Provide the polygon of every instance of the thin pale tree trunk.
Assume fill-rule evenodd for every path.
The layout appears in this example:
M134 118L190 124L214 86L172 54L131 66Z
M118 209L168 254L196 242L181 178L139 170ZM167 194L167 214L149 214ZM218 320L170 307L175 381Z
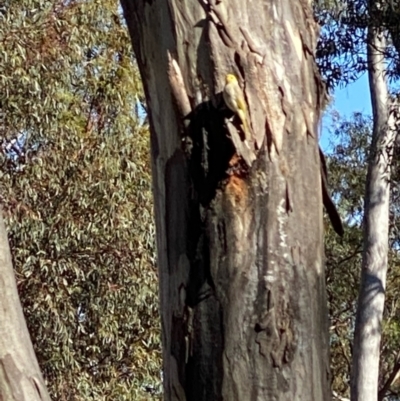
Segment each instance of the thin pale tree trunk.
M330 401L327 314L324 269L321 180L317 130L324 92L314 58L318 30L308 0L230 1L163 0L159 1L121 0L142 77L149 111L162 318L165 400L196 401ZM238 120L226 106L221 93L225 84L225 75L233 73L239 79L249 111L251 138L245 139Z
M385 62L384 58L385 44L385 39L382 33L375 28L371 26L368 37L368 56L370 89L373 113L373 135L370 150L365 199L364 224L364 243L361 280L355 327L351 387L351 401L376 401L378 396L378 384L381 330L381 325L384 307L388 251L390 169L395 132L391 127L389 119L389 100L387 84L385 76Z
M8 240L2 217L0 213L0 401L51 401L48 393L37 362L23 314L19 298L13 270Z

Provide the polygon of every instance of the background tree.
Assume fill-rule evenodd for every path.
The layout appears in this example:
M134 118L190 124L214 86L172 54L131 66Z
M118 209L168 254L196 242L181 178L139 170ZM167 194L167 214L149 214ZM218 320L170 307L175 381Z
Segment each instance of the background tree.
M50 1L14 1L2 11L0 33L2 114L1 139L1 173L0 190L21 300L37 356L53 399L68 400L144 400L160 398L160 354L158 308L148 146L148 127L142 123L142 89L126 30L116 1Z
M384 54L386 47L386 41L381 28L371 25L368 29L367 55L368 61L368 73L373 115L373 131L368 157L368 169L366 182L365 197L363 248L361 280L355 327L353 351L351 386L351 398L355 401L373 401L377 399L382 318L384 309L388 255L390 183L392 152L395 136L394 126L390 122L391 103L389 97ZM369 8L370 13L379 8L379 2L370 1Z
M35 401L50 401L48 393L34 353L28 330L26 325L18 295L11 259L7 236L2 218L0 218L0 287L1 295L0 299L1 303L0 324L0 363L1 367L0 376L0 398L5 401L14 400L18 397L22 401L28 400Z
M367 167L367 158L372 129L371 118L358 113L347 119L335 118L332 130L332 146L327 158L331 187L335 189L334 198L339 202L341 214L347 218L345 241L340 241L330 228L326 239L327 285L331 324L331 352L332 386L334 391L344 397L349 397L349 383L351 359L352 340L360 276L364 193ZM399 395L396 377L399 371L398 356L399 332L398 328L399 314L397 291L399 285L398 224L399 212L398 185L399 159L396 152L393 161L393 172L390 197L388 276L385 308L380 351L379 396L380 401L385 397L395 400Z
M364 248L362 262L362 272L357 317L355 325L353 361L352 400L375 400L378 395L378 376L380 335L386 283L390 173L391 157L395 130L390 125L389 114L391 106L388 97L387 78L396 76L396 55L393 51L392 39L387 47L388 19L386 2L374 1L345 1L336 3L336 6L327 11L317 10L317 14L325 24L324 34L318 55L322 66L331 86L354 79L360 72L368 70L373 116L373 139L370 146L365 194L364 235ZM392 65L387 66L387 60L392 61Z

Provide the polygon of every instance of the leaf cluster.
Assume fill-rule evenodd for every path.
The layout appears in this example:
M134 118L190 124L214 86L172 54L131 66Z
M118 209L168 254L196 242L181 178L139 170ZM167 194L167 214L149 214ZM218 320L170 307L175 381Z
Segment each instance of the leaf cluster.
M144 97L128 35L116 0L19 0L0 10L0 79L1 129L0 159L1 169L0 190L21 300L36 353L53 399L68 400L148 400L161 398L161 353L155 251L155 232L152 206L148 127L143 125L141 107Z
M400 32L398 23L400 14L400 2L396 1L388 2L376 2L376 6L371 11L368 0L354 0L330 1L326 0L314 2L314 10L316 19L321 26L321 33L317 48L316 59L322 74L327 84L328 88L332 89L338 86L344 86L358 79L368 68L366 57L367 47L367 36L369 27L377 27L387 38L388 47L383 55L387 61L387 75L393 82L400 77Z

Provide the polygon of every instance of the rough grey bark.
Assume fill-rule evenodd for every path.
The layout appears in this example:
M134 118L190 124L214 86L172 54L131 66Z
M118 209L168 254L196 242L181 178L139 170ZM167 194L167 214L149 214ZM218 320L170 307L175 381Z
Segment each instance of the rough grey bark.
M50 401L31 342L29 334L22 311L15 280L8 241L2 217L0 216L0 401Z
M324 93L314 60L317 32L309 1L303 0L240 1L219 1L167 0L161 1L121 0L142 77L147 100L150 124L162 318L165 400L289 400L330 401L327 314L324 279L322 201L317 129ZM233 115L225 106L221 95L226 73L234 73L240 80L248 105L253 135L252 141L245 143L237 120L227 121Z
M360 291L357 310L354 339L351 390L351 401L376 401L378 396L378 382L382 316L384 307L387 265L388 245L389 203L390 197L389 188L392 148L395 137L395 133L389 118L389 103L388 90L385 75L385 62L384 58L385 42L384 35L372 26L369 30L368 41L369 80L374 123L372 141L370 151L365 200L364 223L364 243Z

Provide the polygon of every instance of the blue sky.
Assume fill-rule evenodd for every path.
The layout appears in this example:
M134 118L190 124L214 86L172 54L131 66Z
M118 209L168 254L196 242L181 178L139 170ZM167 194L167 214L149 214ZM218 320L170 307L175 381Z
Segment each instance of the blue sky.
M337 110L342 117L351 117L352 113L356 112L360 112L371 115L371 104L368 83L368 77L365 72L357 81L343 88L337 88L333 95L333 101L330 109ZM322 149L326 151L329 146L329 127L331 123L331 119L329 113L325 113L322 124L322 132L320 142Z
M352 84L345 87L341 89L337 89L334 94L335 107L339 111L341 115L348 117L355 111L364 113L369 114L371 113L371 106L369 89L368 84L368 76L365 72L359 79Z

